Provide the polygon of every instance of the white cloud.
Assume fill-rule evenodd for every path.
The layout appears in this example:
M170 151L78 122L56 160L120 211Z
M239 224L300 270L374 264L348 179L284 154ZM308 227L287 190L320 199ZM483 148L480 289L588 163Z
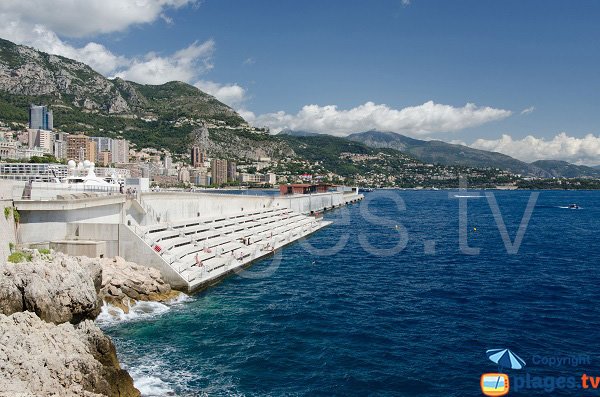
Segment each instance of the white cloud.
M411 0L401 0L402 5L405 6L405 7L410 5L411 4Z
M498 152L506 154L527 162L544 159L562 160L578 164L584 164L595 165L600 164L600 136L589 134L582 138L570 137L566 133L562 132L550 139L538 138L530 135L522 139L514 139L509 135L503 134L501 138L494 140L479 139L469 146L474 148Z
M161 56L155 53L149 53L144 58L131 60L127 67L114 73L114 77L120 77L125 79L147 84L161 84L166 82L175 80L187 82L191 82L201 74L213 68L211 58L215 48L215 44L212 39L200 44L196 42L185 48L178 51L170 56Z
M536 110L535 106L530 106L530 107L523 109L520 114L523 115L529 114Z
M1 0L0 5L0 21L17 21L21 24L29 26L42 25L61 36L74 37L80 37L122 31L133 25L150 23L165 15L165 10L179 8L191 4L195 4L197 0L51 0Z
M238 84L222 84L205 80L201 80L193 84L199 89L215 97L220 101L234 108L239 107L246 99L246 90Z
M479 107L472 103L468 103L462 107L439 104L430 101L421 105L397 109L390 108L386 105L369 102L348 110L340 110L334 105L323 106L315 105L306 105L295 115L286 113L282 111L256 116L253 121L254 125L269 126L274 133L284 129L301 130L324 133L341 136L372 129L397 132L412 135L426 135L437 132L450 132L481 125L493 121L503 119L511 115L511 111L486 107Z
M0 19L4 22L0 26L0 36L17 43L27 45L52 54L60 55L86 63L95 70L107 76L117 76L143 83L158 84L173 80L193 82L203 73L212 68L211 58L215 45L213 39L202 43L195 43L170 55L161 55L154 53L149 53L142 57L129 58L115 54L103 45L92 41L82 46L74 46L60 37L79 37L121 31L132 25L150 23L160 18L169 23L173 23L171 18L165 14L165 10L172 8L179 8L189 4L197 4L197 0L88 0L84 1L62 0L31 0L27 1L3 0L0 4Z
M243 65L253 65L257 62L256 61L253 57L248 57L250 58L246 58L243 62Z

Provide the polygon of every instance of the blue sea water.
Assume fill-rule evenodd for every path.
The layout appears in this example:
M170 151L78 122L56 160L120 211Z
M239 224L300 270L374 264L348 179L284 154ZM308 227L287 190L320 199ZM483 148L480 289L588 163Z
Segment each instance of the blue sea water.
M528 363L523 370L505 370L511 378L511 396L599 395L591 389L567 388L581 384L581 374L600 376L599 342L600 338L600 280L598 231L600 227L600 192L541 191L517 254L508 254L484 191L468 193L482 197L468 199L467 244L481 250L477 256L462 253L459 246L459 203L448 191L390 191L369 193L363 203L326 213L334 224L305 240L283 248L280 264L275 258L261 261L247 271L252 274L271 272L267 277L234 276L159 313L121 322L102 325L116 343L119 357L145 395L220 396L480 396L480 375L499 370L484 354L487 349L508 347ZM509 235L513 241L532 191L493 192ZM366 238L374 248L391 248L400 242L404 228L408 238L405 249L388 257L364 248ZM577 358L576 365L549 366L550 358ZM563 207L576 202L582 209L572 210ZM330 248L339 243L341 248L333 256ZM516 391L517 382L524 384Z

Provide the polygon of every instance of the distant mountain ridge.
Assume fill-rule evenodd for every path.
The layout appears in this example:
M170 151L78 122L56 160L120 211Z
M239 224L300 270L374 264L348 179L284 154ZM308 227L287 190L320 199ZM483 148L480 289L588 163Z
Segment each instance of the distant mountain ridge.
M554 177L565 177L569 178L580 177L600 177L600 168L572 164L565 161L555 160L539 160L532 163L531 164L537 167L544 169Z
M430 163L437 163L445 165L461 165L480 168L490 167L504 169L518 174L549 178L554 177L600 177L597 169L591 167L574 165L563 161L545 160L527 163L504 154L471 148L465 145L453 144L437 140L426 141L407 137L393 132L368 131L360 133L351 134L347 138L354 141L363 143L370 147L381 148L392 148L409 154L422 161Z

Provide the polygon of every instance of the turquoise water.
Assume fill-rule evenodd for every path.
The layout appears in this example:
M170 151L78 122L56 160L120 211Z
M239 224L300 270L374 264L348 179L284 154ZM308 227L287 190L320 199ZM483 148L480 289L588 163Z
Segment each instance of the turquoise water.
M541 192L517 254L508 255L484 191L468 193L482 197L468 199L468 226L466 235L469 246L480 249L479 255L466 255L459 250L459 202L445 191L397 191L369 194L363 203L326 214L335 223L307 239L314 249L298 242L283 249L281 262L265 259L249 269L250 274L272 271L271 276L259 278L234 276L186 301L167 307L149 305L141 310L147 312L130 320L102 325L116 343L120 359L131 372L144 395L275 396L341 395L424 396L481 396L479 381L481 374L499 369L484 355L487 348L510 348L528 363L524 370L508 370L514 387L526 375L543 378L542 388L526 383L509 395L599 395L593 391L559 387L554 377L575 377L579 385L582 373L600 376L600 357L596 354L600 335L600 283L598 231L600 227L600 192ZM531 192L494 192L511 240L513 241ZM404 228L408 238L405 249L388 257L369 253L361 244L365 237L376 248L393 248L400 240ZM549 357L587 356L587 361L573 365L549 366ZM328 248L348 239L331 257L314 251ZM563 208L573 202L583 207L577 211ZM398 196L403 200L406 210L397 207Z

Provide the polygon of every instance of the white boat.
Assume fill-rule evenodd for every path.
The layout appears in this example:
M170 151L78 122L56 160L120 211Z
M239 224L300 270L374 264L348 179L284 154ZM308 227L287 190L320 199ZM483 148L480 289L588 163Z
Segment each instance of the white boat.
M66 186L68 189L81 190L119 191L122 185L118 181L115 175L105 179L98 177L94 171L95 165L87 160L82 163L77 164L72 159L68 163L69 175L61 181L56 181L59 183Z

